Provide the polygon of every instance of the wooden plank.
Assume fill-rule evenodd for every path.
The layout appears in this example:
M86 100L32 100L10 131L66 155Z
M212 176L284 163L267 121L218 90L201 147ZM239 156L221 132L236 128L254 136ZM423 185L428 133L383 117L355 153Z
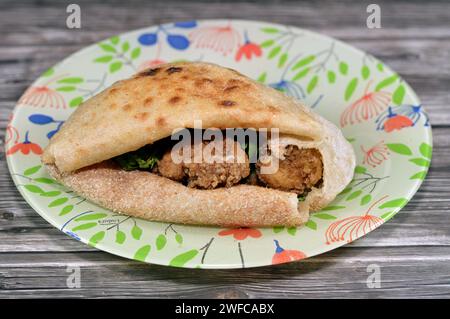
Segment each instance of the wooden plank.
M233 1L216 2L212 1L198 1L194 2L176 1L154 1L136 0L124 2L119 0L104 2L82 0L77 2L80 6L83 14L82 27L88 30L99 30L122 31L140 27L150 24L188 19L194 17L198 19L222 17L272 21L285 24L302 25L317 29L342 29L346 31L345 35L352 35L356 26L365 29L367 16L366 9L368 3L363 2L359 3L352 1L265 1L263 6L259 1L254 3ZM450 36L446 23L450 20L450 3L443 1L428 1L424 3L405 1L389 1L385 0L376 2L380 5L382 12L382 27L387 28L396 28L403 30L401 37L408 33L410 27L420 29L420 35L412 31L409 35L415 38L425 35L426 30L437 28L442 33L430 33L430 36ZM42 35L44 30L58 30L65 29L65 9L67 4L56 1L39 1L39 12L29 9L26 1L19 5L13 0L1 2L2 25L18 32L25 30L29 33L35 33L39 35L34 41L46 40L46 35ZM2 35L0 43L4 44L16 40L8 35ZM379 31L379 35L390 36L388 32ZM74 39L60 37L65 41L70 42ZM372 36L376 32L366 32L366 36ZM4 42L5 36L9 36L9 41Z
M128 297L225 298L264 298L276 296L283 298L315 298L319 296L325 298L409 297L450 297L450 247L429 247L418 250L414 247L398 247L396 248L367 248L353 249L345 248L299 262L278 266L239 270L195 270L171 268L134 262L95 252L91 253L0 254L0 297L6 298L21 297L100 297ZM367 267L374 264L380 266L381 280L381 289L368 289L366 282L368 276ZM80 266L81 289L69 289L66 284L68 267Z

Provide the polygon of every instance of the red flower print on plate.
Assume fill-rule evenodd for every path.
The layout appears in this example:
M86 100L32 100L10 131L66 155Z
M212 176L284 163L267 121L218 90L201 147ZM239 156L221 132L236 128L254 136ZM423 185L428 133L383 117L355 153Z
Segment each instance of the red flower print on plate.
M377 130L383 130L388 133L396 130L400 130L407 127L412 127L416 125L419 121L423 119L424 125L426 128L430 125L428 116L421 105L416 105L404 104L397 106L391 106L377 118L376 122L377 126Z
M361 146L361 150L363 151L364 155L363 164L369 165L373 167L377 167L376 166L381 164L384 160L388 159L388 155L390 154L388 148L384 143L384 141L381 141L366 151L362 145Z
M17 143L18 143L20 136L18 130L12 124L13 114L11 114L9 118L9 121L6 128L5 139L5 145L6 145L13 141L15 145Z
M244 35L245 41L245 43L241 46L239 48L236 54L235 59L238 63L240 61L243 56L244 56L249 60L254 56L259 57L262 55L262 51L259 45L256 44L251 42L250 41L248 37L247 33L246 31Z
M27 131L24 142L14 144L11 148L10 147L6 153L6 155L11 155L16 153L20 151L22 154L27 155L31 152L37 155L41 155L43 151L42 150L42 149L38 144L30 142L28 137L29 133L28 131Z
M384 220L379 217L369 214L370 210L378 203L388 197L387 195L376 201L372 204L364 215L360 216L352 216L335 222L331 224L328 228L325 233L326 240L326 244L328 245L334 242L345 241L349 243L373 230L382 224Z
M307 257L302 251L296 250L288 250L281 247L278 241L279 240L274 240L275 246L276 246L275 253L272 258L272 264L279 264L303 259Z
M197 30L193 31L189 36L192 43L194 43L197 48L203 48L210 49L214 51L222 53L224 55L230 54L240 43L240 36L238 31L232 27L230 23L225 26L218 26L202 27Z
M414 126L414 122L408 117L404 115L398 114L393 111L392 107L388 107L388 113L385 119L384 118L384 123L382 127L384 131L389 133L395 130L400 130L406 127L410 127Z
M66 104L64 99L62 95L54 90L46 86L35 86L29 88L19 100L18 104L23 104L32 106L37 107L49 107L58 109L61 108L66 108Z
M166 61L158 59L153 59L151 60L145 61L139 65L138 70L138 71L142 71L146 69L155 67L161 64L167 63L166 62Z
M236 228L234 229L229 229L223 230L219 232L219 236L227 236L231 235L237 240L243 240L247 238L248 237L254 238L258 238L262 236L262 234L258 229L248 228Z
M341 127L345 127L347 125L352 125L356 123L360 123L368 120L373 118L377 116L386 109L389 104L391 100L391 93L380 91L368 92L368 87L370 86L370 82L369 82L362 97L357 100L344 110L345 111L341 114L340 123Z

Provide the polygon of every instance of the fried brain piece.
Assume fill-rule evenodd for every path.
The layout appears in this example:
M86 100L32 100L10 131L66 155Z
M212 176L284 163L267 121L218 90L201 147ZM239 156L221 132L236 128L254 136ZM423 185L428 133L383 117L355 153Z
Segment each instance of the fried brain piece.
M194 145L190 145L190 154L181 154L181 161L174 159L170 149L165 153L158 164L158 172L163 176L178 181L187 180L187 186L192 188L213 189L220 186L230 187L238 183L250 174L249 160L247 155L238 142L228 139L224 139L226 140L202 141L200 150L202 155L201 159L194 157L199 148Z
M308 191L322 180L323 167L322 158L320 152L315 149L300 149L295 145L287 145L282 152L284 159L279 159L272 155L267 155L256 164L258 177L266 186L277 189L302 194ZM278 170L270 174L265 174L261 173L261 167L272 164L272 160L278 160Z

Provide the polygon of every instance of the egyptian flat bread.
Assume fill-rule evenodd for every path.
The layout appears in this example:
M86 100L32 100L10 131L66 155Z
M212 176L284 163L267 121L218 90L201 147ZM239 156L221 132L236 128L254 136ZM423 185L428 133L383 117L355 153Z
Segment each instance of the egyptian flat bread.
M117 82L110 87L79 106L49 143L42 156L42 161L47 167L51 175L77 193L100 205L118 212L151 220L193 224L248 227L281 225L286 226L299 226L307 221L310 210L317 210L327 205L351 181L355 164L355 158L353 150L338 128L315 113L298 101L262 84L256 82L233 70L209 63L183 62L167 64L141 72L128 79ZM304 201L299 203L296 194L259 186L241 185L210 190L191 189L181 184L150 172L122 170L109 159L135 150L169 136L176 130L182 128L192 128L197 120L202 120L203 128L228 128L279 129L281 137L279 143L288 143L303 148L315 148L321 153L323 162L323 181L320 188L313 188Z

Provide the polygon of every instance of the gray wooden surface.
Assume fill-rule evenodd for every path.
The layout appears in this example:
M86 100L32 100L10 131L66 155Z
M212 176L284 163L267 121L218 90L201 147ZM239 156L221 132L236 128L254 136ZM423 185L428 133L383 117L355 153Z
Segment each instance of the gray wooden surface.
M0 165L0 297L186 297L247 298L270 297L280 298L393 297L450 297L450 10L450 1L376 1L382 8L382 29L370 30L365 27L367 1L351 1L286 2L278 1L220 3L216 2L130 1L74 1L82 7L82 29L77 31L65 29L66 5L70 2L1 0L0 5L0 136L2 141L9 114L20 95L40 73L69 54L89 44L121 32L158 23L196 18L237 18L269 21L300 26L336 37L373 54L398 71L415 89L429 113L433 127L434 151L431 168L426 180L412 201L392 220L364 238L342 248L298 263L244 270L186 270L144 264L123 259L91 248L69 238L51 226L29 207L17 191L8 173L2 146ZM367 268L371 263L381 266L381 289L370 289L366 286ZM81 289L70 289L66 287L67 266L81 266Z

